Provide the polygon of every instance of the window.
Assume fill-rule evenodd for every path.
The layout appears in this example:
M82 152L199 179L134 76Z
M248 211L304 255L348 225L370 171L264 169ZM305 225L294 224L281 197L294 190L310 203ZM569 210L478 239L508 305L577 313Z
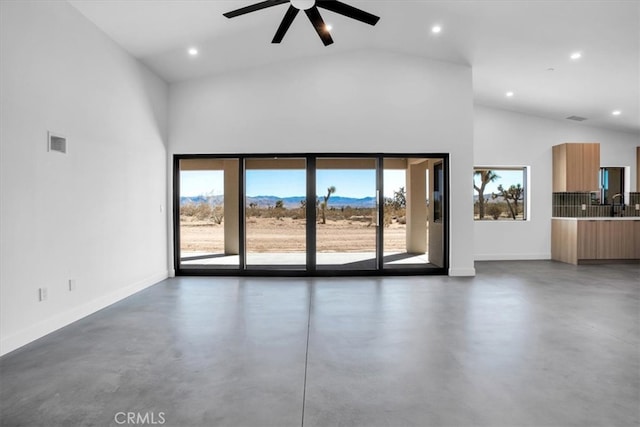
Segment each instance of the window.
M328 154L284 154L175 155L173 181L174 264L178 275L246 275L326 275L373 273L387 274L401 270L429 274L445 274L448 268L447 179L448 156L441 153L437 155L344 153L339 156Z
M601 167L600 170L599 182L600 190L600 199L602 204L620 204L624 203L624 199L620 200L613 200L614 196L618 194L625 196L625 167Z
M526 182L527 172L527 167L475 167L473 176L474 196L474 220L527 220L527 186Z

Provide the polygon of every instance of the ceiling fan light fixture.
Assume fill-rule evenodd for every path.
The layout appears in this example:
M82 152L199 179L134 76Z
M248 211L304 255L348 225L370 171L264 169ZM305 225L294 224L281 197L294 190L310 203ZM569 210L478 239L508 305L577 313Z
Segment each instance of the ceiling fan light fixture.
M307 10L315 6L316 1L314 0L290 0L291 5L297 9L302 10Z

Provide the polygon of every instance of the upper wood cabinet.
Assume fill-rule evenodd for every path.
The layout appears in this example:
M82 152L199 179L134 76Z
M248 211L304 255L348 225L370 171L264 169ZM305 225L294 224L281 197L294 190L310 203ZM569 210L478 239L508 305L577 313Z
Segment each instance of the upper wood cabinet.
M582 192L597 191L599 187L598 183L598 179L600 167L600 143L566 143L559 145L553 146L553 192Z

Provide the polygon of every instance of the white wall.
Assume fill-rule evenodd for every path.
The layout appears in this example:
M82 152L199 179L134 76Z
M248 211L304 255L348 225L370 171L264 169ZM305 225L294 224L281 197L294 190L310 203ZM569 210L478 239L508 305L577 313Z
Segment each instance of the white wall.
M375 51L359 51L289 62L172 85L170 89L170 154L205 153L229 153L382 152L451 153L451 175L452 229L450 275L473 275L473 246L468 239L473 235L472 200L469 173L472 167L472 93L471 72L469 68L398 54Z
M552 120L476 105L474 127L474 164L480 166L530 166L530 214L529 221L481 221L475 223L475 260L550 259L550 239L552 191L552 146L568 142L600 142L601 166L631 166L631 191L636 191L636 147L640 145L640 135L613 131L589 126L564 120Z
M132 58L64 1L1 1L0 47L1 184L0 350L3 354L131 294L167 276L166 209L159 210L166 202L166 123L168 92L167 85ZM68 155L46 151L46 139L48 129L68 136ZM38 302L39 287L48 287L48 301ZM76 279L77 287L72 293L67 289L70 277Z

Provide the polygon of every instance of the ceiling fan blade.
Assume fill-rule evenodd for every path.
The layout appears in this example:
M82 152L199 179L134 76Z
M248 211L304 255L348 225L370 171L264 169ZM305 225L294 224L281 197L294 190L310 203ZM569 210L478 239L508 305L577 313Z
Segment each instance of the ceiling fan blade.
M380 18L379 17L349 5L336 0L316 0L316 6L317 6L348 17L371 25L376 25Z
M235 10L223 14L224 17L231 18L236 17L245 14L257 11L263 9L282 4L290 2L288 0L268 0L257 3Z
M296 7L290 6L285 15L271 43L280 43L291 25L294 19L297 15L299 11Z
M321 16L316 6L313 7L304 11L313 25L322 41L325 46L332 44L333 42L332 38L329 31L327 29L326 25Z

